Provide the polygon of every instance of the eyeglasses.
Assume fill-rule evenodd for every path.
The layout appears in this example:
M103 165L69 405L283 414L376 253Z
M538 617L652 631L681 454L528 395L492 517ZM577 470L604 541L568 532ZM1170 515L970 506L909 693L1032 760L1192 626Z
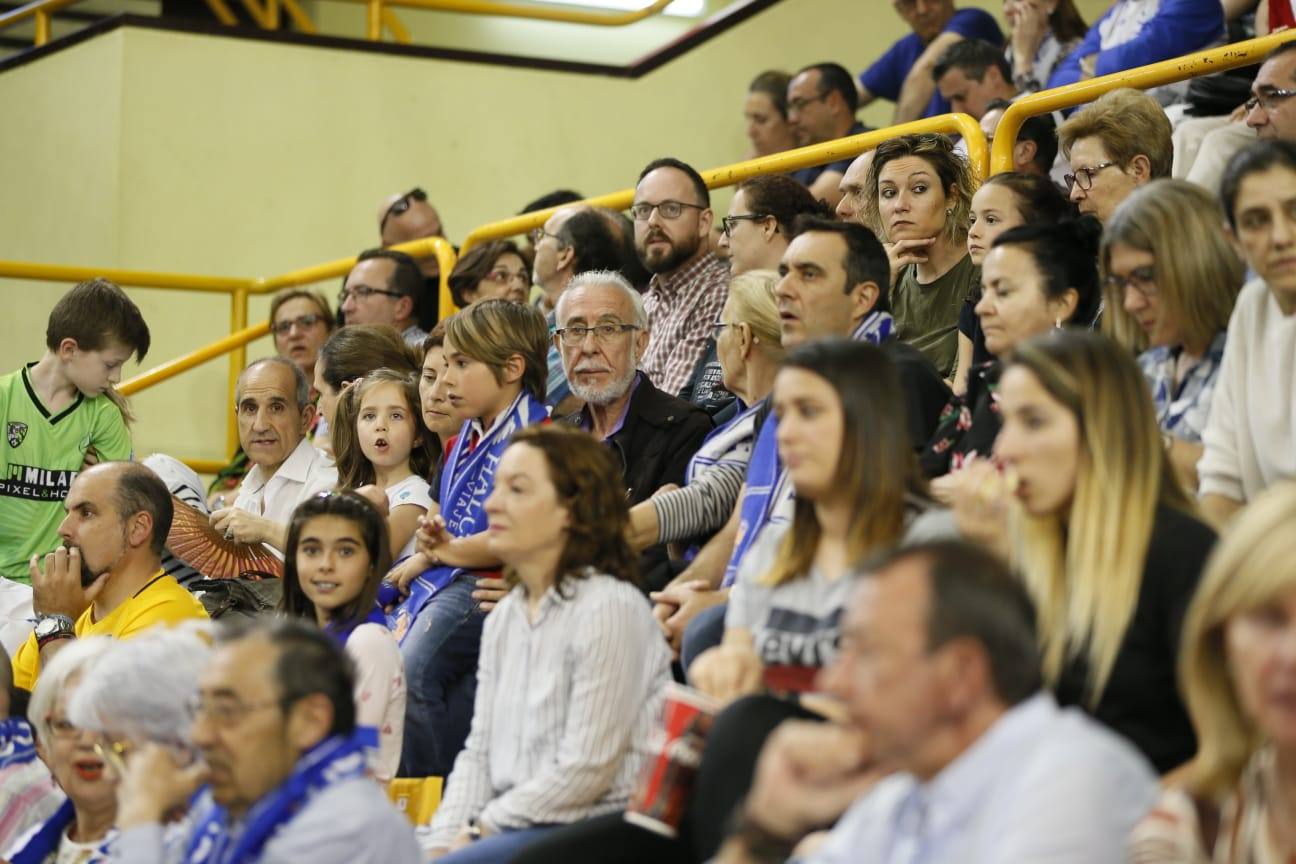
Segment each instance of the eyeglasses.
M547 232L542 226L531 231L528 236L533 246L538 246L541 241L546 237L554 238L560 245L564 245L561 239L558 235Z
M722 220L722 232L725 237L731 237L734 228L739 221L759 221L774 217L768 214L743 214L727 216Z
M274 324L272 328L273 332L278 335L286 335L291 332L294 325L304 330L311 328L324 320L323 316L318 314L306 314L295 318L282 320Z
M502 268L494 270L487 274L485 278L490 281L500 284L506 284L516 280L523 284L529 284L530 280L529 274L525 271L520 271L512 272Z
M1155 283L1155 269L1152 265L1148 265L1132 269L1126 277L1113 273L1106 276L1104 282L1109 292L1122 294L1130 287L1146 299L1154 299L1157 295Z
M123 776L125 772L125 759L131 748L127 741L114 741L102 738L94 743L93 750L102 760L110 766L119 777Z
M385 224L390 218L400 216L409 210L412 201L427 202L427 193L420 188L416 187L399 198L388 208L380 222L380 234L385 228Z
M555 334L565 346L574 347L583 344L587 335L594 334L596 341L600 343L609 343L623 334L641 329L638 325L623 323L601 323L591 327L583 326L573 326L555 330Z
M1296 90L1266 87L1253 94L1251 98L1247 100L1244 106L1247 112L1254 111L1256 107L1263 107L1266 112L1272 111L1280 103L1296 95Z
M718 341L725 328L740 326L740 322L718 322L712 325L712 339Z
M234 699L223 698L215 701L210 701L197 693L187 704L194 719L204 718L220 726L226 726L238 723L248 714L254 711L273 706L283 706L283 699L268 699L245 703Z
M349 296L354 296L358 301L362 301L374 295L381 295L398 298L404 295L398 292L374 288L366 286L357 286L354 288L348 289L344 287L339 293L337 302L339 307L346 302Z
M708 209L704 206L670 200L655 203L641 202L633 204L630 210L632 216L635 221L647 221L651 216L654 210L658 211L663 219L672 220L679 218L682 214L685 208L700 210Z
M1082 191L1089 191L1092 187L1094 176L1104 169L1117 165L1112 161L1106 161L1092 167L1079 169L1073 174L1065 174L1064 179L1069 190L1077 184Z
M805 109L805 107L814 102L823 101L827 95L826 93L815 97L805 98L807 97L800 97L788 100L787 107L789 112L795 111L799 113Z
M45 715L45 725L49 729L51 736L56 739L67 740L72 738L78 735L80 730L65 717L59 717L52 715Z

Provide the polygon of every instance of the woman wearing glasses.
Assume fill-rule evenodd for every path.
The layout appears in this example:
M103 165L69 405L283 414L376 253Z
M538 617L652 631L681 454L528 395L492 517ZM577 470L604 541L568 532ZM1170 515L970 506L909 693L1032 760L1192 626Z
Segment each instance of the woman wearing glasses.
M1105 284L1106 310L1104 328L1129 349L1139 353L1139 363L1150 386L1164 445L1179 476L1189 490L1197 487L1196 464L1204 453L1201 441L1224 352L1228 323L1244 278L1244 266L1220 229L1225 216L1215 196L1188 181L1163 179L1137 190L1117 209L1106 227L1099 256Z
M526 302L530 295L531 283L530 269L513 241L491 241L472 248L459 259L448 280L453 301L461 309L481 300L490 299L502 299L519 303Z

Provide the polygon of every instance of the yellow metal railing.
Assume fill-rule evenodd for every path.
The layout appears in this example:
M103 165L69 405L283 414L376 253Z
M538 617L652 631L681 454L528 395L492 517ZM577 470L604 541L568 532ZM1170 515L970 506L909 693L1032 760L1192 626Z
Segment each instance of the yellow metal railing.
M1006 109L994 134L991 168L994 174L1013 170L1013 151L1022 123L1031 117L1086 104L1112 90L1122 88L1148 89L1261 62L1268 53L1283 43L1296 39L1296 31L1289 30L1087 80L1021 97Z
M410 41L408 32L395 15L391 7L463 13L612 27L624 26L644 20L662 11L673 0L656 0L642 9L617 12L600 12L544 5L528 5L490 0L351 0L366 4L366 38L372 41L381 41L384 28L391 32L396 41L406 43Z
M0 15L0 30L25 21L30 18L35 22L34 45L38 47L50 41L52 16L56 12L79 1L80 0L36 0L23 6Z

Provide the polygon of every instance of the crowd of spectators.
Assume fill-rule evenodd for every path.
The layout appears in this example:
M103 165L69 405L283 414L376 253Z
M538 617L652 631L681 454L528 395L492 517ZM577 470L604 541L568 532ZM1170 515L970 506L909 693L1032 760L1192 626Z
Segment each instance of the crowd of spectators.
M1259 862L1296 856L1296 545L1296 118L1296 40L1264 58L1232 116L1203 119L1194 89L1112 90L1065 116L1033 117L1018 133L1011 171L981 178L959 142L941 134L895 135L856 159L740 182L722 219L697 168L667 156L642 167L626 214L561 189L524 207L547 217L521 244L499 239L462 250L452 271L389 247L445 233L439 212L421 187L382 200L376 246L359 253L334 304L316 290L289 289L270 305L275 353L247 364L235 386L239 452L204 495L194 474L164 453L136 461L120 370L150 348L149 323L122 289L102 278L76 285L50 311L41 358L0 379L0 863L128 862L809 862L897 861ZM1005 0L1006 35L991 15L944 0L893 0L910 32L858 76L832 61L755 77L742 106L754 157L863 132L857 110L889 98L900 121L953 110L971 114L989 137L1020 95L1221 44L1239 26L1265 32L1293 24L1287 4L1205 0L1118 0L1089 27L1069 0ZM439 308L443 275L456 310ZM438 788L434 809L411 803Z

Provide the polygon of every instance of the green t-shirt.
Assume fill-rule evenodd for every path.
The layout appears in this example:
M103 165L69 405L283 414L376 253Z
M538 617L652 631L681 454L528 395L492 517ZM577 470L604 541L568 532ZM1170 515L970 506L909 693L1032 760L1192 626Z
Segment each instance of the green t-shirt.
M105 395L88 398L79 392L74 402L53 417L41 403L29 378L30 365L0 378L0 416L3 420L4 442L0 454L0 575L24 583L30 582L28 563L33 554L45 554L60 545L57 529L64 516L62 504L91 444L96 448L100 461L127 460L131 455L131 438L119 408Z
M930 284L918 283L915 265L909 265L902 272L892 292L891 305L897 328L897 337L920 351L931 360L943 378L952 376L957 359L959 315L965 300L975 295L980 284L980 268L972 262L969 256L964 256L951 270Z

